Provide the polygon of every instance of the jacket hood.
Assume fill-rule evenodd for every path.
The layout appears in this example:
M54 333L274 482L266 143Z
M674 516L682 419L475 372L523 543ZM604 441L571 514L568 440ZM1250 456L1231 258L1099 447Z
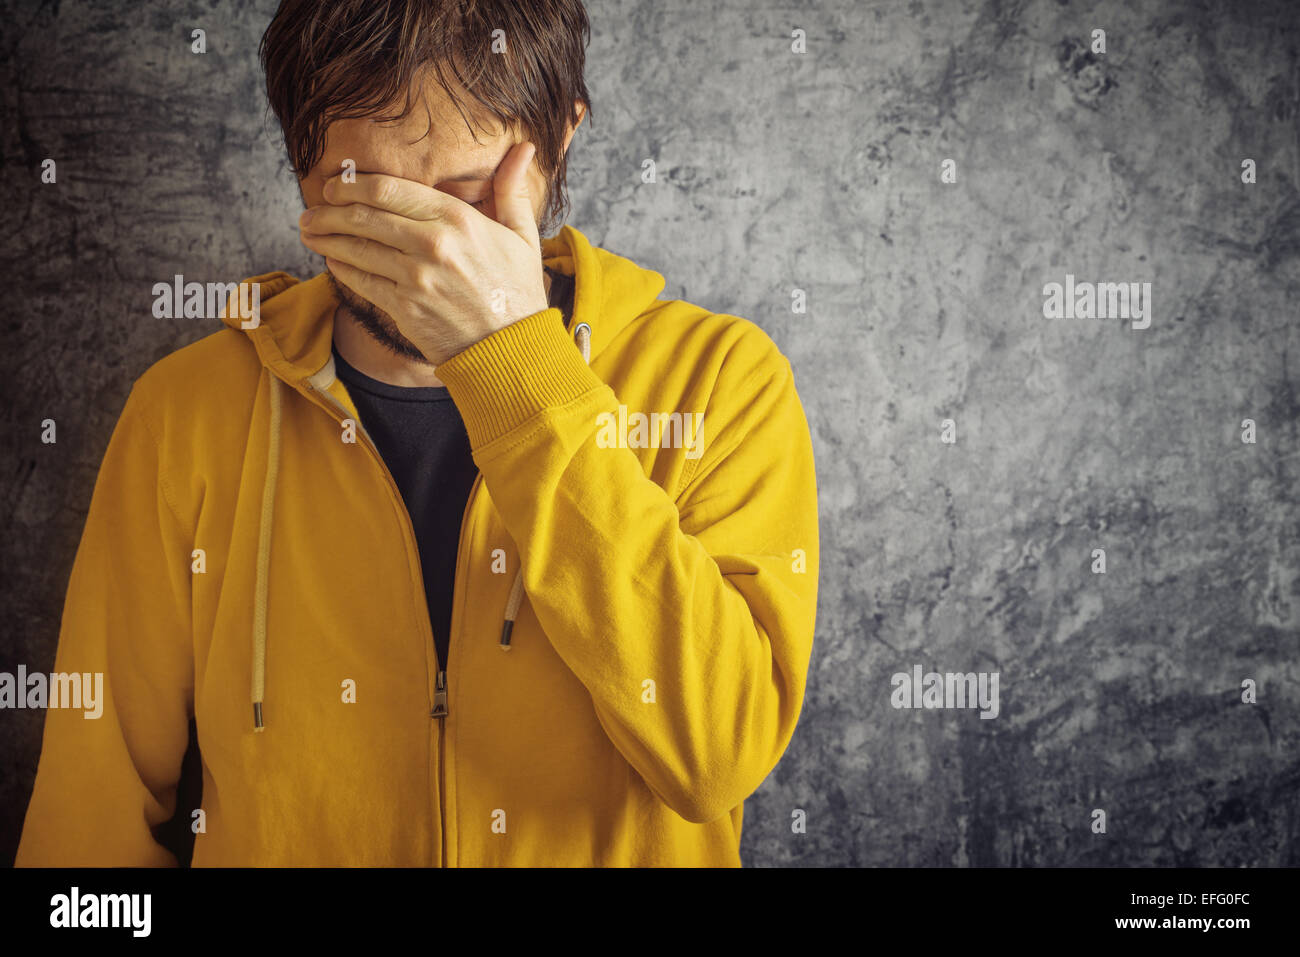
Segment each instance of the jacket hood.
M332 291L328 273L323 272L304 282L285 272L277 271L245 280L260 284L260 314L258 326L244 330L240 317L228 308L221 318L227 326L246 333L253 342L264 366L294 386L318 373L330 364L334 312L339 302ZM593 358L629 324L651 306L666 285L663 275L590 243L583 233L568 224L555 236L542 239L542 264L575 279L572 326L586 322L590 328L590 350Z

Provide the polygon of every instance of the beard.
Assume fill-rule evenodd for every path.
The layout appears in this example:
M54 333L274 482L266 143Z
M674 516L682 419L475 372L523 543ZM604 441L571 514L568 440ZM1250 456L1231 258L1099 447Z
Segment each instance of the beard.
M401 333L395 320L386 312L358 295L339 281L331 272L329 278L331 289L347 313L357 321L364 331L380 344L400 357L429 366L434 366L408 338Z

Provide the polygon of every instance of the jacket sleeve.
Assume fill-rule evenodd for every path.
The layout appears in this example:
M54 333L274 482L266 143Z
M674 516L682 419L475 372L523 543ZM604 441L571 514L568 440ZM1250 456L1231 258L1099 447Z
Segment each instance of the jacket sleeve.
M706 446L675 498L647 477L634 451L597 444L599 414L617 410L618 398L584 362L553 307L502 329L437 367L463 415L484 481L520 553L528 599L555 650L591 694L598 718L613 743L656 795L689 822L713 821L744 801L773 769L793 734L802 703L815 623L818 543L816 484L811 440L788 363L758 328L746 323L745 348L731 348L702 421Z
M154 839L153 828L172 817L192 705L193 677L190 607L191 535L186 533L177 517L173 492L160 468L159 448L137 385L117 423L100 470L67 590L54 668L57 673L102 674L100 712L50 707L46 713L41 757L15 863L19 866L175 866L177 859Z

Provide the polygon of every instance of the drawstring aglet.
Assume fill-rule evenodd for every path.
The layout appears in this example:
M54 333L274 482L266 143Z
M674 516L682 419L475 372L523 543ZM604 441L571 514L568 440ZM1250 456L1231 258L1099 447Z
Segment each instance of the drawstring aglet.
M264 728L262 712L262 702L253 702L254 718L254 730L257 732L263 732Z
M524 592L523 583L523 572L521 568L514 579L504 612L501 638L499 646L504 652L511 649L510 641L515 620L519 611Z

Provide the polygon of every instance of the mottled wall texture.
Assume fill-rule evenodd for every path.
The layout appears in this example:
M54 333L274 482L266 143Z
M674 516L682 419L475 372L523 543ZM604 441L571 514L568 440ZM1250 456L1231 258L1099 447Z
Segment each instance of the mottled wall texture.
M668 295L757 321L792 361L818 453L822 547L819 623L803 717L785 758L747 806L743 858L751 865L1294 865L1300 862L1300 521L1297 438L1300 409L1300 6L1292 0L1081 2L1066 0L851 0L758 5L746 0L593 0L588 76L595 113L570 150L571 221L594 242L665 274ZM262 89L255 49L274 2L59 3L3 4L4 518L0 670L51 666L64 590L100 459L133 379L158 358L218 327L151 318L151 285L174 275L224 282L282 267L305 278L321 268L296 240L299 202ZM0 711L0 859L11 860L38 758L41 713ZM920 670L999 674L999 711L896 708L892 675ZM1047 284L1150 283L1141 318L1051 318ZM207 29L207 54L190 53L192 28ZM58 421L57 445L39 441L44 418ZM41 184L43 159L57 160L57 185ZM644 160L656 162L657 182L642 182ZM795 809L806 811L806 834L791 828Z

